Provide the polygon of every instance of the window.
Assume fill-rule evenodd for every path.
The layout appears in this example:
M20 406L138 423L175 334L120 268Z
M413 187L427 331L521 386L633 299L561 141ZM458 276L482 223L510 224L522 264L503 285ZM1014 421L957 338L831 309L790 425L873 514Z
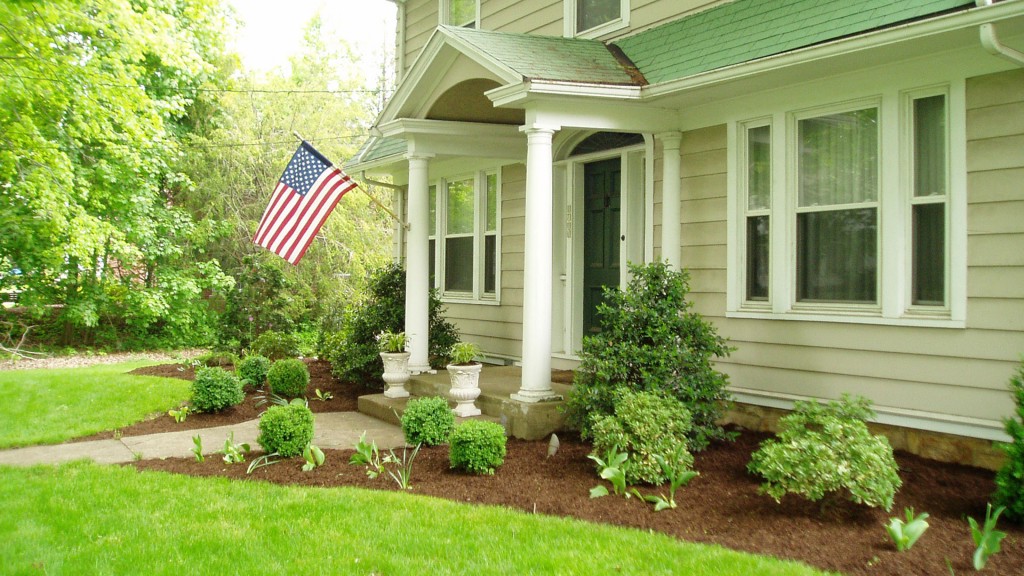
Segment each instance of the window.
M736 123L733 176L736 187L730 253L737 270L730 277L729 311L754 315L829 316L833 318L918 322L962 318L952 311L963 309L951 295L951 263L965 266L951 238L950 123L948 87L899 93L895 91L851 104L798 111L774 111L770 116Z
M629 20L629 0L567 0L565 7L565 33L566 37L583 36L592 37L597 36L627 27Z
M439 287L447 298L496 300L497 292L500 249L499 245L500 199L498 175L495 171L444 179L439 186L431 187L431 271L432 285ZM437 275L435 262L440 262L441 274ZM437 230L441 230L441 244L437 243ZM442 190L443 194L438 195L435 190Z
M441 13L441 23L448 25L469 28L479 28L479 0L441 0L440 15Z

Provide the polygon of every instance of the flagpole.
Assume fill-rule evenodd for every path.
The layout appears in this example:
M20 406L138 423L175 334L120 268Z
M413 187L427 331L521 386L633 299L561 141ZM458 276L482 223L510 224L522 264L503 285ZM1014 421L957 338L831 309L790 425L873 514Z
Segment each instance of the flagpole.
M382 203L373 195L357 182L353 180L356 188L362 191L378 206L393 218L393 219L407 230L409 229L409 225L407 222L403 222L391 209ZM304 138L296 131L293 131L293 135L302 142L305 142ZM332 162L331 166L337 168Z

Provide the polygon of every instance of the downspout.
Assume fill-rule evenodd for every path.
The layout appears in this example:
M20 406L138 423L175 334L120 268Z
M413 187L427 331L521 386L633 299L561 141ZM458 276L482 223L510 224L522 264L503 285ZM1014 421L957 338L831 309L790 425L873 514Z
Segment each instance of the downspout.
M991 23L980 24L979 32L981 44L986 51L995 56L1003 58L1012 62L1021 67L1024 67L1024 53L1004 45L998 40L995 24ZM980 7L992 6L993 0L976 0L976 5Z

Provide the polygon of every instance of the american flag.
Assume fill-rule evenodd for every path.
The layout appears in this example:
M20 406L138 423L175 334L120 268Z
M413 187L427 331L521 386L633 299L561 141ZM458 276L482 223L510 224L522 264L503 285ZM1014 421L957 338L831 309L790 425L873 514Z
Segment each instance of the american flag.
M303 141L285 169L262 217L253 239L254 243L279 255L293 265L298 263L327 218L342 196L357 185L346 174L334 166L310 144Z

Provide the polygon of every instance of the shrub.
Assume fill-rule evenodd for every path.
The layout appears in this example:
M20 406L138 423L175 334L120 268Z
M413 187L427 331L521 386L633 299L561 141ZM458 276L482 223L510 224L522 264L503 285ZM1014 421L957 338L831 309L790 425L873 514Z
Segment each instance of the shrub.
M617 396L613 415L597 415L592 423L593 448L596 453L604 454L613 448L629 453L629 457L621 466L628 484L643 482L660 485L666 481L665 474L657 460L659 455L676 469L690 469L693 464L693 457L686 449L688 435L691 425L690 414L678 400L648 392L636 392L622 388ZM676 461L676 452L679 446L683 446Z
M291 457L301 455L306 445L312 441L314 433L314 417L309 408L300 404L289 404L281 406L271 406L261 417L258 425L259 433L257 440L266 453L277 453L283 457Z
M692 419L689 447L697 451L706 447L711 439L731 438L717 422L728 406L727 376L713 369L712 358L727 356L731 350L717 333L713 325L691 310L693 304L685 300L689 289L687 271L672 271L665 262L629 266L631 279L626 289L605 288L605 303L597 307L601 333L584 338L580 365L576 372L573 390L566 405L567 422L579 430L585 439L591 436L590 424L596 416L613 414L616 390L621 387L675 397L688 409Z
M411 445L424 444L430 446L442 444L447 442L454 426L454 416L446 400L441 397L427 397L410 400L401 418L401 425L407 442Z
M195 358L195 362L206 367L222 367L233 366L237 364L239 360L237 355L228 351L211 351L200 355Z
M245 397L241 382L236 375L216 366L215 368L201 368L196 371L196 376L192 384L192 394L191 407L198 412L217 412L241 403Z
M294 358L300 355L300 339L297 335L283 333L271 330L269 330L259 335L251 345L251 353L264 356L272 360L278 360L286 358Z
M852 501L874 507L884 507L888 512L901 483L891 447L886 437L871 435L864 421L873 416L868 399L844 395L841 401L823 405L812 401L796 402L794 412L780 419L777 438L766 440L752 456L747 470L766 478L759 490L778 501L787 493L800 494L812 501L817 501L828 495L846 492Z
M1011 439L1011 443L1000 443L999 447L1007 454L1007 460L995 476L996 490L992 498L996 506L1004 506L1006 517L1013 521L1020 522L1024 521L1024 361L1022 361L1016 373L1011 379L1009 385L1016 407L1016 418L1004 418L1004 426L1007 434Z
M506 452L506 438L504 429L501 425L491 422L476 420L468 420L455 428L451 435L449 452L451 467L468 471L477 474L493 474L496 468L503 463Z
M397 333L405 330L405 271L401 266L392 263L373 271L368 278L365 298L351 303L344 312L339 321L326 323L320 340L318 352L320 357L330 361L333 375L343 380L382 383L381 376L383 369L376 335L384 331ZM448 361L448 350L459 339L454 326L443 318L443 308L436 291L432 290L429 299L429 353L431 365L442 368Z
M236 371L244 386L255 388L261 387L266 381L271 362L267 357L260 355L248 355L239 362L236 366Z
M285 359L273 363L267 374L267 379L272 393L285 397L292 398L304 396L310 380L308 368L300 359Z

